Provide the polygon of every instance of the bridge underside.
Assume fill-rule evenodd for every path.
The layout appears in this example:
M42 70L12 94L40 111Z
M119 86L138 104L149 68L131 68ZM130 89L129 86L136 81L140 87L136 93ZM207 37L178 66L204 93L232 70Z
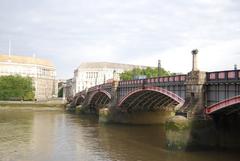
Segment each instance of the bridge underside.
M206 113L210 115L223 115L227 116L233 114L239 114L240 112L240 95L238 96L236 96L229 99L227 99L212 105L206 108Z
M99 92L95 94L90 101L90 108L97 109L101 108L108 104L109 104L111 99L110 100L109 96L102 92Z
M238 147L239 149L240 141L239 137L240 135L240 103L239 103L221 109L211 114L212 117L215 123L216 128L219 141L219 146L228 147Z
M223 117L227 117L233 115L237 115L235 114L240 115L240 103L237 104L235 104L221 109L211 114L212 115L216 115L214 116L219 115L221 115Z
M120 107L123 111L132 112L151 112L161 110L172 110L180 103L178 102L172 98L166 95L156 91L146 90L142 90L144 91L141 91L134 93L128 97L121 103Z

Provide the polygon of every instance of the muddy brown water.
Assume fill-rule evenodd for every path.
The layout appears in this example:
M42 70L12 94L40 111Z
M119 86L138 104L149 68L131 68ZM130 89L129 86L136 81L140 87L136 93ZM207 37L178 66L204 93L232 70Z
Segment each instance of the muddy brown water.
M238 151L222 150L201 150L184 152L180 151L170 151L165 148L165 138L163 126L157 125L146 125L142 126L138 125L108 124L106 125L98 123L97 117L93 116L83 116L67 113L62 110L8 110L0 110L0 161L204 161L239 161L240 155Z

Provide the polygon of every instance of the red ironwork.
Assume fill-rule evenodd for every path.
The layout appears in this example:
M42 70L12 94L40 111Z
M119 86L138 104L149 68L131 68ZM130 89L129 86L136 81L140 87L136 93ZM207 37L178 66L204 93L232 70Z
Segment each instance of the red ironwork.
M138 89L134 91L131 92L124 97L119 101L118 106L120 107L125 100L132 95L138 92L147 91L153 91L158 92L167 96L171 98L180 104L183 104L184 103L184 99L183 99L174 93L165 89L164 89L160 87L146 87L143 89Z
M78 95L75 99L74 104L76 105L79 99L82 98L83 102L85 98L86 97L82 94Z
M175 76L175 81L179 81L179 76Z
M186 80L186 76L181 76L181 81L185 81Z
M233 71L229 71L231 72L228 72L227 76L228 74L228 78L235 78L235 72Z
M225 79L225 72L219 72L218 74L218 78L221 79Z
M231 106L232 105L239 104L240 102L240 95L238 96L236 96L229 99L225 100L222 101L212 105L206 108L205 112L207 113L205 114L211 114L215 113L215 112L220 110Z
M211 80L217 79L216 78L216 73L210 73L209 78Z
M217 79L219 80L228 79L232 80L230 79L236 79L240 78L240 71L238 70L230 70L226 71L221 71L209 72L207 73L208 77L208 81L216 81Z
M165 77L164 80L164 82L168 82L168 77Z
M103 94L107 95L108 98L111 99L111 95L108 91L100 89L99 89L95 91L90 95L88 102L89 103L90 103L93 97L98 93L105 93Z

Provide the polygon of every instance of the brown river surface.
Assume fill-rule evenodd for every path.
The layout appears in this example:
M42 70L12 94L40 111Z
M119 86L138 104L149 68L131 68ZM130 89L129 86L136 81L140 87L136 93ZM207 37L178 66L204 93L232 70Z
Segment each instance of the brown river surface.
M111 124L106 125L98 123L97 117L89 116L82 116L74 114L66 113L60 110L4 110L0 110L0 161L240 161L240 155L238 151L222 150L198 150L185 152L165 150L165 143L164 128L158 125L146 126Z

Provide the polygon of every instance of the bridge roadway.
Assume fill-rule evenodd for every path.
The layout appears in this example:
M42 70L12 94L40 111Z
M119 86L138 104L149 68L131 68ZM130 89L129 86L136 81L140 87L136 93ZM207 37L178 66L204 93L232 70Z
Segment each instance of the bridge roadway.
M240 101L240 70L229 70L231 71L203 72L191 72L185 75L181 75L162 77L158 77L146 79L123 81L116 81L109 83L98 85L90 88L86 91L82 91L76 94L71 104L75 107L81 105L87 108L95 109L96 110L103 107L116 108L124 112L143 111L154 111L172 108L177 111L181 111L193 113L195 111L202 112L202 115L210 115L221 114L228 115L234 113L239 113L240 109L239 107Z

